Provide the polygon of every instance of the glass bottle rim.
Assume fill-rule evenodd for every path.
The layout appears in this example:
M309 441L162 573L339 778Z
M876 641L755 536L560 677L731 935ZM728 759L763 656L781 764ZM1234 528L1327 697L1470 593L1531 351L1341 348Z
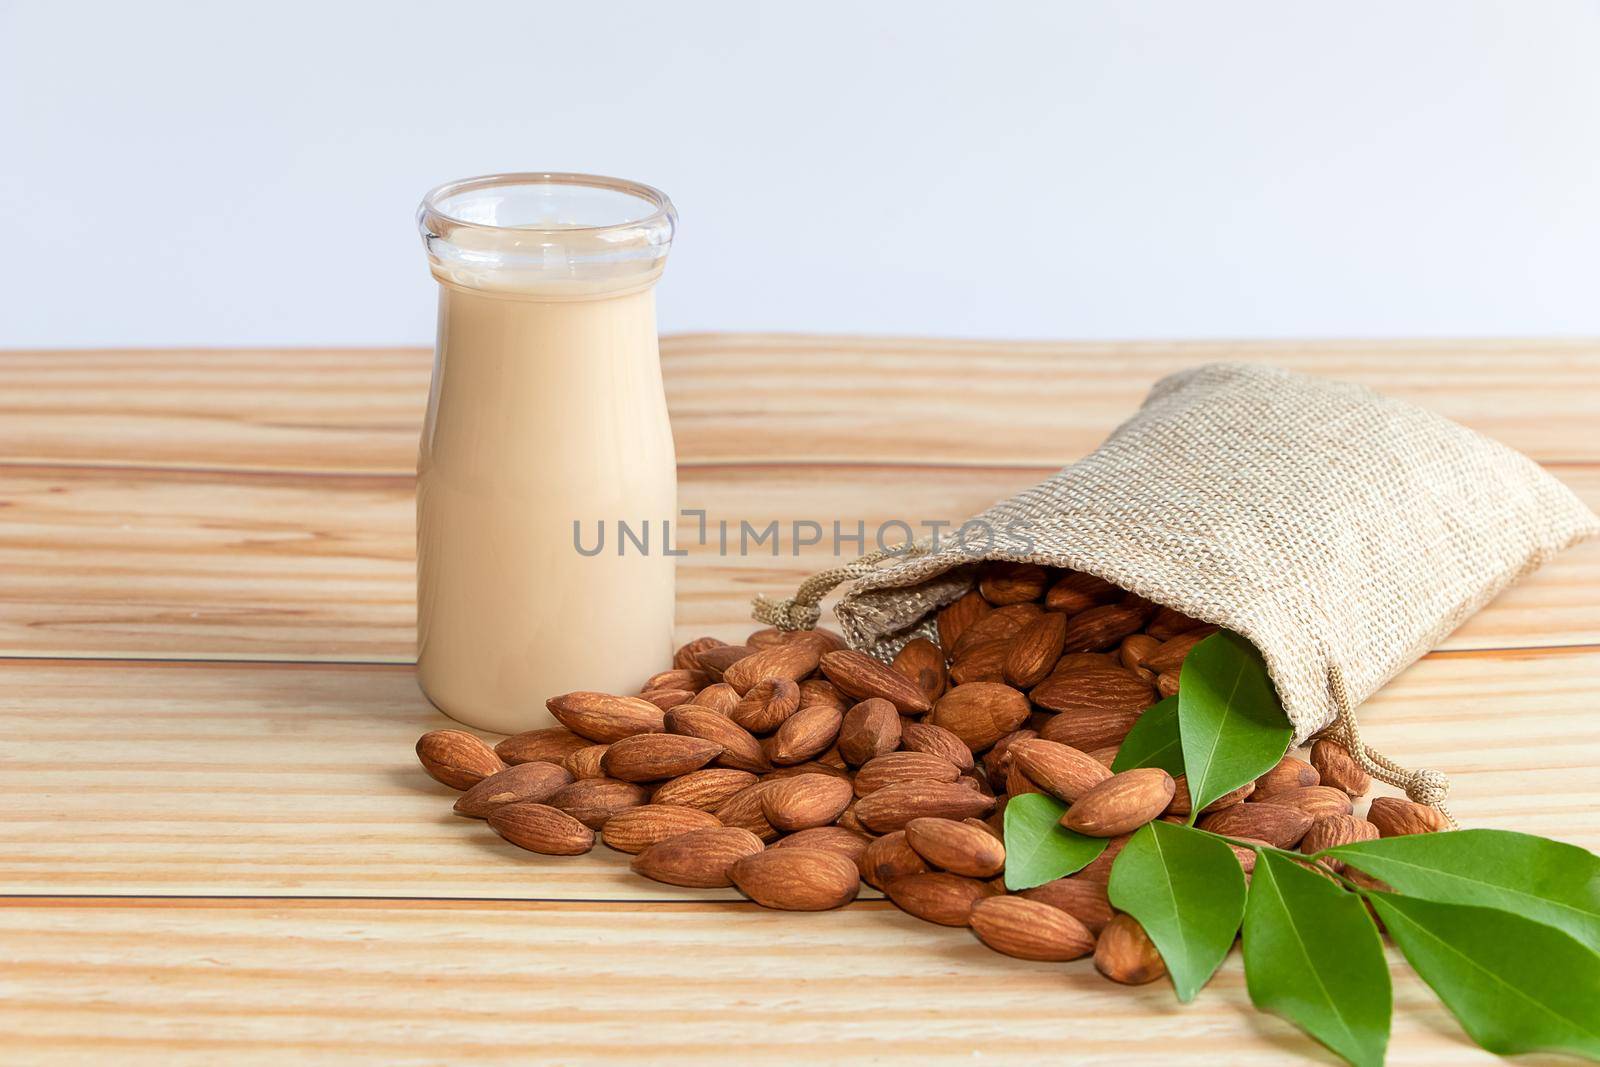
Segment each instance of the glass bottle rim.
M665 193L644 183L615 177L571 172L509 172L461 179L442 184L428 191L423 198L418 221L427 229L434 229L434 220L452 227L468 227L488 231L577 235L592 235L614 230L665 229L668 242L676 221L675 207ZM648 214L604 223L551 225L525 224L508 225L465 217L451 212L445 205L448 201L466 194L503 187L545 186L603 190L621 194L641 201L652 209Z

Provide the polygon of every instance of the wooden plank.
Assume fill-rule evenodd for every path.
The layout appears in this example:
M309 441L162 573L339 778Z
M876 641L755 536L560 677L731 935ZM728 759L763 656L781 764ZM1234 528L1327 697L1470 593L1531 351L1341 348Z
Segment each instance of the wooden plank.
M598 905L352 906L154 902L131 908L64 900L0 905L0 1028L14 1062L154 1064L273 1063L304 1060L375 1063L754 1064L869 1062L887 1064L1049 1063L1278 1065L1291 1060L1334 1061L1287 1022L1250 1008L1237 951L1193 1005L1178 1006L1167 982L1125 988L1100 979L1089 962L1029 963L992 954L966 931L930 926L879 904L812 916L766 912L749 905L683 907ZM1391 949L1395 1012L1389 1062L1447 1067L1501 1062L1473 1045L1435 998ZM1559 1063L1552 1057L1518 1057L1518 1063Z
M663 339L664 368L681 462L854 462L1057 466L1089 451L1135 409L1151 382L1175 370L1216 359L1264 362L1356 381L1431 407L1547 462L1600 461L1600 438L1593 433L1595 381L1600 380L1600 340L1049 343L703 333ZM0 461L114 465L409 473L413 468L431 358L424 348L310 350L0 351Z
M343 660L409 662L414 652L413 507L410 479L382 476L0 467L0 654ZM868 536L892 518L912 523L961 519L1038 480L1039 470L1004 468L917 469L854 465L685 468L680 501L733 524L746 520L759 529L775 519L788 531L797 520L866 525ZM1467 648L1600 643L1600 542L1567 552L1463 625L1442 647ZM826 542L794 556L786 533L781 555L720 556L715 545L693 545L679 568L679 625L683 640L706 632L729 638L748 632L748 602L756 592L787 594L808 574L837 563ZM1600 502L1600 466L1561 468L1560 475L1591 503Z
M382 666L0 660L0 877L0 894L156 894L681 900L729 896L669 889L631 876L624 857L602 847L581 858L543 858L507 846L482 824L451 815L454 793L425 777L411 751L421 732L450 724L420 697L408 668ZM1405 765L1439 767L1454 778L1453 808L1464 825L1518 828L1600 850L1600 775L1600 719L1592 712L1600 649L1435 654L1406 672L1361 710L1368 741Z

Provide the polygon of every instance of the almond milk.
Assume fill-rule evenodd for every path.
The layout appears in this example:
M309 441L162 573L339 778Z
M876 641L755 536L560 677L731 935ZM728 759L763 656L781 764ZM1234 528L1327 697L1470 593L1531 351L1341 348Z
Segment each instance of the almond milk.
M436 357L418 464L418 678L423 691L441 711L469 725L506 734L552 724L545 698L582 688L631 693L673 653L674 559L656 542L644 553L611 537L594 556L577 551L574 524L582 524L584 545L592 552L597 525L659 525L676 514L675 456L659 365L653 290L670 237L670 204L666 204L666 239L652 221L587 222L610 210L642 215L662 205L634 194L571 208L561 182L576 182L579 195L593 187L572 176L515 176L461 183L430 194L422 219L440 295Z

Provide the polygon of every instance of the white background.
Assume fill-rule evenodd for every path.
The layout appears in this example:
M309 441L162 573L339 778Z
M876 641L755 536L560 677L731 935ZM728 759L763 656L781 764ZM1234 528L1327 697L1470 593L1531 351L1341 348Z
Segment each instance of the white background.
M0 346L424 343L435 309L411 215L422 191L445 179L506 169L573 169L635 177L667 189L681 210L681 235L660 294L663 330L761 329L1055 338L1600 334L1600 4L1578 0L1269 0L1034 3L816 2L786 4L461 2L211 4L0 2L0 187L7 223L0 265Z

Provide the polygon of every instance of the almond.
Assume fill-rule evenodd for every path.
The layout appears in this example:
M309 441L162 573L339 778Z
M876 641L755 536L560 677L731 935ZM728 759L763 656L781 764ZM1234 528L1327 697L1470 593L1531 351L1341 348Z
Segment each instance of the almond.
M752 632L743 643L747 646L759 651L785 642L792 632L783 630L776 627L768 627Z
M683 704L692 702L695 698L695 693L689 690L679 689L659 689L643 692L640 698L648 701L663 710Z
M757 652L736 662L725 670L722 680L742 694L747 694L752 687L763 681L782 681L794 684L816 670L823 649L817 640L794 637L783 643Z
M1175 779L1175 790L1173 800L1163 814L1174 816L1187 816L1192 810L1186 775L1178 775ZM1251 796L1256 787L1253 780L1219 797L1204 808L1201 813L1203 815L1212 813L1240 802Z
M606 777L602 765L603 756L610 745L590 745L571 753L564 762L563 766L573 779L578 780Z
M1045 792L1071 804L1095 786L1111 777L1110 769L1077 748L1041 738L1032 738L1011 745L1012 758L1025 775Z
M1320 775L1313 765L1294 756L1286 755L1271 769L1256 779L1255 799L1260 802L1276 792L1320 784Z
M872 839L864 849L858 861L858 865L861 876L868 884L880 890L885 890L890 883L913 874L924 873L929 870L928 864L907 844L904 831L895 831L880 837Z
M1169 607L1160 607L1145 629L1147 634L1159 641L1165 641L1181 634L1198 628L1207 624Z
M975 682L1004 683L1004 668L1013 642L1013 638L998 638L975 643L957 656L951 664L948 673L949 682L959 685Z
M1100 605L1069 616L1063 646L1064 652L1103 651L1117 647L1123 639L1141 629L1145 616L1142 610L1119 603Z
M1157 696L1153 687L1135 674L1120 667L1102 667L1055 674L1031 690L1030 699L1041 708L1060 713L1116 711L1142 711L1157 702Z
M928 718L928 723L945 728L958 737L974 752L986 750L1007 734L1021 727L1032 711L1027 696L1007 685L989 682L972 682L955 686L938 700Z
M1080 711L1058 714L1048 720L1039 732L1040 737L1086 752L1122 743L1143 711L1128 709L1121 710Z
M1144 929L1131 915L1118 914L1100 931L1094 950L1094 964L1100 973L1115 982L1132 985L1143 984L1156 980L1167 973L1162 957Z
M970 625L957 641L950 654L952 660L959 660L971 650L981 644L1002 639L1009 641L1028 623L1042 613L1040 606L1031 602L994 609Z
M603 829L603 841L609 848L628 853L638 853L651 846L676 836L696 830L715 828L721 825L719 820L709 812L682 806L659 804L647 804L619 811L608 820Z
M534 803L513 803L496 808L487 815L487 822L502 838L523 849L546 855L578 855L588 852L594 845L594 831L570 815L549 805Z
M496 808L512 803L542 803L574 779L564 769L551 763L537 761L512 766L483 779L463 793L455 802L453 810L460 816L483 818Z
M683 705L666 712L665 725L672 734L698 738L720 745L723 750L716 760L720 766L747 771L762 772L772 769L758 740L746 730L719 713L693 705Z
M991 607L975 589L965 594L943 608L937 613L935 622L941 650L946 656L950 655L961 636L971 625L991 611Z
M762 798L766 790L776 783L758 782L735 794L713 811L723 825L746 829L763 841L770 841L778 836L778 831L767 821L762 808Z
M840 755L851 765L860 765L879 755L894 751L900 745L902 734L902 723L898 712L892 704L880 698L870 698L853 705L842 718L838 739Z
M998 607L1037 600L1043 596L1049 581L1047 573L1043 567L1030 563L1002 561L990 564L978 584L978 591L989 603Z
M925 638L913 638L904 645L891 664L891 668L912 682L930 702L937 699L944 692L947 682L945 655L937 645Z
M687 690L691 692L698 691L713 683L708 673L696 668L674 668L660 672L648 679L641 689L641 694L656 690Z
M773 844L774 848L794 847L836 852L847 857L853 862L857 862L873 839L861 832L841 826L834 825L808 828L782 838Z
M977 827L965 822L942 818L919 818L909 821L904 828L907 844L931 866L959 875L975 878L990 878L1000 873L1005 867L1005 850L1003 845L981 822Z
M692 704L726 715L738 704L741 698L737 691L725 683L716 682L700 690Z
M945 728L924 722L902 724L900 745L904 750L941 756L964 771L972 769L974 765L973 753L957 736Z
M626 781L643 782L675 778L699 769L721 754L723 748L714 742L686 735L668 734L653 734L624 739L609 746L601 761L602 767L611 777Z
M1012 770L1014 762L1012 746L1038 737L1035 731L1025 728L1011 732L994 744L982 758L983 770L983 777L993 790L1004 790L1012 778Z
M1349 814L1334 814L1317 818L1300 843L1299 850L1309 856L1331 848L1360 841L1377 839L1379 835L1378 827L1366 820ZM1321 861L1337 872L1344 869L1343 862L1332 857L1324 857Z
M1161 645L1160 641L1146 634L1133 634L1123 640L1118 649L1118 659L1122 666L1148 682L1153 680L1153 673L1147 670L1145 659Z
M909 874L889 882L882 890L898 908L922 920L946 926L965 926L973 906L979 901L994 895L998 891L985 882L942 872Z
M582 691L549 698L545 704L557 720L573 732L596 743L609 743L637 734L664 731L664 710L639 697L616 696L597 692Z
M1342 815L1351 813L1351 799L1343 791L1329 786L1319 785L1277 791L1270 796L1270 803L1303 810L1314 819L1329 815Z
M669 804L713 811L734 795L757 781L756 775L746 771L728 768L707 768L676 777L659 785L651 799L652 804Z
M854 799L851 783L848 779L825 774L809 773L771 782L761 795L761 809L766 820L779 831L794 831L833 824Z
M992 896L978 901L971 908L968 922L975 935L993 950L1016 958L1045 961L1065 961L1079 958L1095 950L1095 938L1085 926L1066 912L1043 903L1018 896Z
M860 879L855 863L836 851L796 848L775 848L748 856L735 862L730 869L731 881L742 893L761 906L781 910L813 911L837 908L852 901L859 891Z
M1310 762L1320 775L1321 783L1342 790L1353 798L1366 795L1372 785L1370 775L1360 767L1347 749L1335 741L1322 738L1313 744L1310 754Z
M1097 882L1104 886L1108 883L1112 867L1117 857L1131 838L1131 833L1110 838L1104 851L1072 877L1080 880Z
M1188 654L1196 644L1216 631L1214 627L1201 627L1174 637L1162 643L1160 647L1147 656L1143 665L1149 669L1161 673L1179 671Z
M1021 896L1062 910L1073 916L1092 933L1099 933L1115 914L1109 900L1105 881L1068 875L1022 891Z
M1405 799L1389 797L1376 797L1371 802L1367 818L1378 830L1381 837L1392 837L1449 830L1448 820L1434 808Z
M1009 684L1024 689L1033 687L1048 677L1061 655L1067 628L1067 617L1057 612L1046 612L1023 627L1012 640L1003 667L1004 680Z
M569 753L592 744L587 738L581 737L561 726L528 731L505 738L495 746L495 751L506 764L519 764L531 762L545 762L561 765Z
M591 829L600 831L612 816L620 811L646 803L648 799L648 792L642 785L606 778L577 780L556 792L548 801L549 805L569 814Z
M734 827L718 827L690 831L649 846L636 856L631 869L643 876L666 884L699 888L724 888L732 885L728 870L740 859L761 852L764 847L760 839L750 831Z
M698 638L680 647L675 653L673 659L673 665L674 669L693 670L700 670L697 661L699 654L713 648L726 646L726 642L713 637L706 636Z
M1115 774L1090 789L1068 808L1061 820L1061 825L1076 832L1095 837L1111 837L1128 833L1158 817L1171 802L1176 787L1172 776L1162 769L1152 767L1131 770Z
M994 808L995 800L960 784L923 781L893 783L876 790L861 798L854 807L856 817L865 828L875 833L885 833L902 828L913 819L926 816L956 819L984 815Z
M915 684L879 661L859 651L847 649L830 652L821 657L820 666L823 673L846 696L859 700L875 697L886 699L902 713L915 714L930 711L931 703Z
M800 682L801 708L822 704L832 707L843 713L851 707L852 702L837 690L833 684L824 679L813 677Z
M747 657L755 654L756 650L743 645L734 646L723 644L706 649L696 655L695 666L709 674L712 678L720 682L724 680L724 674L727 668Z
M507 766L487 744L472 734L456 730L438 730L424 734L416 744L416 754L426 772L439 783L460 790L468 789L492 775L499 773Z
M839 736L842 720L841 712L827 705L815 705L801 709L783 721L764 750L772 763L780 765L794 765L806 761L827 751Z
M1158 695L1162 698L1169 698L1177 695L1180 688L1180 676L1178 672L1168 672L1157 675L1156 686Z
M896 783L920 781L939 782L956 782L961 770L945 758L928 753L903 751L887 753L864 763L854 778L854 790L858 796L865 796L874 791Z
M1120 752L1120 745L1109 745L1087 751L1086 754L1107 768L1111 768Z
M798 683L788 678L762 680L744 690L744 696L727 715L733 722L754 734L768 734L775 730L801 707Z
M1294 847L1306 833L1314 821L1313 817L1300 809L1267 802L1253 800L1249 803L1237 804L1210 815L1201 816L1196 823L1202 829L1232 838L1248 838L1264 842L1274 847L1288 849Z
M1045 605L1048 610L1074 616L1098 604L1116 600L1121 596L1122 590L1112 583L1092 575L1079 572L1072 572L1067 574L1052 585L1046 593Z

